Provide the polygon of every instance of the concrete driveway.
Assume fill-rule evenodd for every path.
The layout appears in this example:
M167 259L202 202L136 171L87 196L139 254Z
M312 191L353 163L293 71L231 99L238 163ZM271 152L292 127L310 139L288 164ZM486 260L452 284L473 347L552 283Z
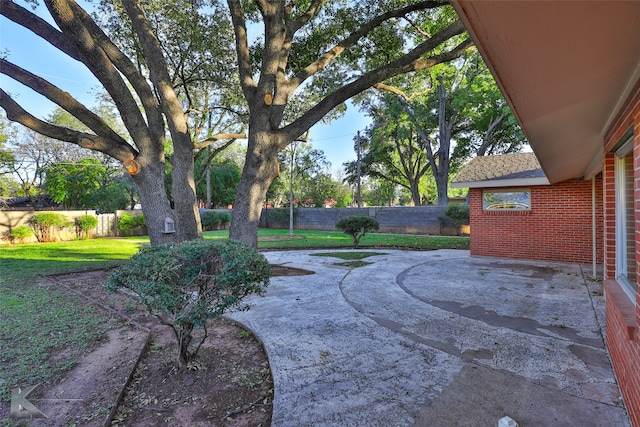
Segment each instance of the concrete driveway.
M270 262L314 271L314 276L274 277L265 297L252 298L252 309L229 316L250 328L263 342L269 357L275 384L273 426L496 426L500 417L509 416L521 426L629 426L604 343L604 301L600 282L589 279L590 269L579 265L471 257L468 251L445 250L426 252L379 250L385 254L365 259L374 263L357 269L337 266L338 258L311 256L321 251L265 252Z

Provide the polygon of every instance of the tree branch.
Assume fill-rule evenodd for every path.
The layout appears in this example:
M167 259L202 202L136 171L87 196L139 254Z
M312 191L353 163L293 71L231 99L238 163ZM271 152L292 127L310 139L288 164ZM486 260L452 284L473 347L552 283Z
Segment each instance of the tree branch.
M132 86L140 100L143 106L149 125L150 132L164 132L164 126L162 113L156 97L144 77L133 62L125 55L121 51L95 23L87 13L76 4L72 4L73 11L81 20L91 33L96 34L95 40L113 64L127 79ZM154 138L162 138L162 135L154 135Z
M228 139L233 140L227 145L225 147L229 145L237 139L247 139L249 135L242 133L235 134L233 133L229 133L227 134L220 134L212 136L194 144L194 149L202 149L207 147L213 144L218 141Z
M109 140L100 136L72 130L59 126L54 125L38 119L26 111L18 104L4 90L0 89L0 106L4 109L9 120L17 122L34 131L41 134L58 140L72 143L84 148L88 148L97 151L102 152L118 160L123 163L129 173L133 175L138 172L139 166L135 159L138 153L128 144L121 144L116 141Z
M398 75L415 71L434 66L442 62L449 61L461 55L473 43L467 38L450 52L433 56L428 58L421 57L441 44L453 37L465 32L464 25L458 20L436 34L430 39L419 45L406 55L390 63L368 72L324 98L308 111L293 122L281 129L283 140L289 140L298 136L308 129L338 105L378 83Z
M0 73L7 75L19 82L44 96L51 101L66 110L96 133L106 139L115 141L121 145L128 145L126 141L106 124L102 119L76 100L68 93L62 90L43 79L5 60L0 58Z
M236 45L236 50L241 86L246 99L251 104L255 95L255 91L256 85L253 79L253 73L251 63L247 32L244 11L242 6L240 0L226 0L230 10L235 35Z
M484 135L483 141L477 151L477 156L484 156L489 145L492 136L494 131L499 124L506 118L506 114L502 114L495 119L491 121L487 130Z
M332 61L350 47L356 44L361 39L383 23L391 19L404 16L409 13L420 10L442 7L444 4L436 1L424 1L403 8L387 12L369 21L362 27L348 36L341 42L325 53L315 62L309 65L293 78L290 83L293 87L297 87L310 77L325 68L328 63Z
M404 91L394 86L387 85L383 83L375 83L372 87L379 90L384 90L395 94L403 98L405 101L410 102L414 98L428 93L432 89L427 89L423 91L417 92L411 95L407 95Z
M63 33L38 16L10 0L0 0L0 14L19 25L29 30L43 39L75 60L82 61L76 48Z
M208 156L207 161L202 169L202 174L195 181L196 186L201 183L205 176L204 172L210 167L212 163L214 158L221 152L232 144L237 140L232 138L231 138L221 146L217 147L210 152L208 152ZM198 154L203 152L202 149Z
M80 54L83 62L100 82L111 97L119 111L127 130L136 142L139 150L158 151L164 147L156 147L157 140L154 140L133 96L117 70L106 54L95 41L96 34L91 33L78 17L74 10L77 6L72 0L44 0L56 23L67 36L72 39Z
M290 34L295 34L300 28L311 20L319 11L324 2L323 0L313 0L307 9L304 13L294 20L288 21L287 29ZM289 13L291 11L286 11Z
M131 21L133 29L137 35L146 58L151 80L156 88L163 105L162 109L172 136L174 145L179 145L193 149L192 143L183 111L172 85L160 43L156 37L139 1L124 1L123 5Z

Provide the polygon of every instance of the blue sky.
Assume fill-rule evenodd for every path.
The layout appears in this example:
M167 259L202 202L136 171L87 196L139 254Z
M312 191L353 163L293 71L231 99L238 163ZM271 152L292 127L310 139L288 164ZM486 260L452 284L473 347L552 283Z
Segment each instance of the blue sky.
M23 28L4 18L0 18L0 54L6 55L10 61L46 79L71 94L86 105L92 105L98 83L92 75L83 65L61 53L42 40ZM369 122L368 118L362 115L355 106L349 105L345 116L326 125L319 123L311 129L310 139L314 147L323 151L332 165L332 172L341 169L343 162L356 159L353 147L353 138L358 131L364 129ZM14 96L17 101L29 112L40 118L44 118L51 113L55 106L43 97L0 73L0 87ZM46 13L37 13L44 17Z

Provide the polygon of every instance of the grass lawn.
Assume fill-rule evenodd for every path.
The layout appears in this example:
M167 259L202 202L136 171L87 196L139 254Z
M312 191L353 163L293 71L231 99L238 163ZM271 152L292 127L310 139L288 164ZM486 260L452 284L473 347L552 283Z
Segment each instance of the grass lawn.
M341 232L336 231L294 230L293 236L289 236L289 230L269 229L259 229L259 249L336 248L352 248L352 241L351 237ZM412 249L419 250L452 249L469 249L469 237L430 236L407 234L395 234L369 233L360 240L360 247ZM204 232L205 238L228 238L228 231Z
M11 389L16 386L26 386L45 382L56 373L66 371L74 366L78 357L100 339L109 328L107 318L80 297L51 288L36 285L39 276L115 266L136 253L140 245L134 242L109 239L0 246L0 399L9 399ZM56 360L48 356L64 349L67 357Z
M40 276L116 266L136 253L143 243L148 242L148 238L144 236L124 239L101 239L77 241L0 246L0 399L9 399L11 388L45 382L53 375L71 368L79 356L105 333L108 321L94 308L78 297L50 287L38 286L36 282ZM289 236L289 230L259 230L259 249L352 248L351 237L340 232L294 230L294 236ZM399 248L423 250L444 249L469 249L469 238L370 233L360 240L361 247L378 248ZM53 363L49 356L64 349L76 349L66 358ZM212 239L228 238L228 231L205 232L205 238ZM357 255L348 262L360 262Z

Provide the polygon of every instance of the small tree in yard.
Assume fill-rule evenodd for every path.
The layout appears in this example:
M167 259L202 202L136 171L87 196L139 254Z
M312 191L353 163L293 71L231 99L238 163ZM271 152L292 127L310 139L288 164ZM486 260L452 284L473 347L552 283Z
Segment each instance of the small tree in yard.
M9 241L10 244L15 244L16 242L23 243L29 237L33 234L30 228L25 225L15 227L11 228L3 233L2 238L4 240Z
M85 215L75 218L76 234L79 239L89 239L91 236L91 230L95 229L98 225L98 221L97 217L90 215Z
M353 240L353 247L357 248L360 240L368 231L374 231L379 229L379 225L378 221L371 217L365 216L355 216L351 217L344 217L339 220L338 221L335 226L342 232L351 236Z
M73 224L66 216L52 212L41 212L33 215L27 222L33 231L39 243L40 242L49 242L55 240L54 231L67 227Z
M127 288L137 293L148 308L164 324L172 327L177 340L179 366L183 367L194 358L207 336L207 321L232 309L245 310L250 306L240 303L244 297L251 294L263 294L270 278L270 264L256 249L232 240L220 240L214 241L196 240L177 244L173 243L145 248L131 258L129 262L112 275L106 285L107 289L112 292L120 288ZM202 330L199 341L192 345L194 327Z

